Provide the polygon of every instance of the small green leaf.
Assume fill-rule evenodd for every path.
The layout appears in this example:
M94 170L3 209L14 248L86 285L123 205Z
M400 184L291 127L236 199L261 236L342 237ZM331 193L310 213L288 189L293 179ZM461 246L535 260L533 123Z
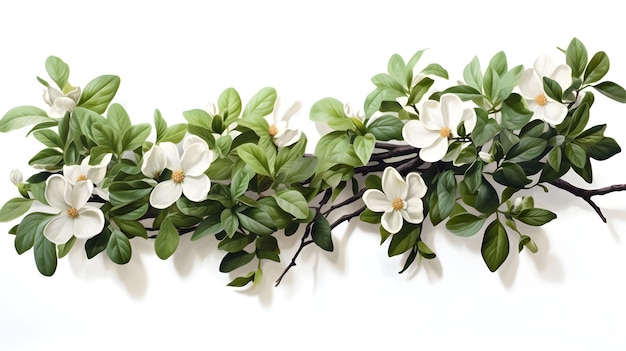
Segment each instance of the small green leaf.
M42 130L37 130L33 132L34 137L48 147L55 148L63 148L63 143L61 139L57 133L49 129L40 129Z
M267 157L263 150L257 145L251 143L247 143L238 147L237 152L240 158L248 164L256 173L267 176L272 176L273 171L270 167Z
M116 129L118 133L124 134L132 125L129 116L124 107L116 103L114 103L109 106L107 113L107 120L109 121L109 125Z
M620 152L621 152L621 148L613 138L604 137L595 144L588 147L587 150L587 155L592 158L598 160L605 160L611 157Z
M587 156L585 150L580 146L576 144L572 143L567 143L565 146L565 154L566 156L573 166L580 168L584 167L587 160Z
M64 244L57 245L57 256L59 259L62 258L68 254L76 241L76 237L74 235L69 241Z
M262 117L267 115L272 112L277 97L276 90L270 87L265 87L255 94L249 101L244 109L242 117L245 118L250 118L255 116Z
M233 253L227 253L221 262L219 267L219 271L223 273L227 273L239 268L252 261L255 257L255 253L249 253L245 251L240 251Z
M29 165L33 166L36 165L45 166L49 166L55 168L63 159L63 155L58 149L54 148L46 148L39 152L29 160Z
M414 225L405 223L401 230L397 233L393 234L388 250L388 256L391 257L402 254L407 251L412 249L417 243L420 237L421 229L421 225Z
M510 162L504 162L500 168L494 172L493 176L494 180L503 185L516 188L523 188L531 182L531 180L527 178L525 172L519 164Z
M192 242L193 241L197 240L206 236L214 235L224 231L224 229L220 216L209 216L202 222L198 226L194 232L191 238Z
M402 131L404 123L395 116L385 115L371 120L366 129L366 131L374 136L376 140L382 141L397 140L402 140Z
M504 226L496 219L490 223L485 232L482 243L481 250L483 259L491 272L495 272L500 267L507 257L509 252L509 240Z
M132 255L132 250L130 242L124 233L118 230L112 230L108 240L108 243L106 247L107 254L110 259L115 263L120 264L125 264L129 262Z
M30 199L22 198L13 198L3 205L0 209L0 222L6 222L10 221L19 217L28 211L32 205L34 200Z
M34 253L36 265L40 273L46 276L52 276L56 270L57 264L56 245L48 240L43 234L43 230L37 231L34 235Z
M502 50L494 55L490 61L487 69L491 69L500 76L504 75L507 70L507 60L506 55Z
M251 272L247 275L242 277L238 277L234 279L229 283L228 282L227 286L236 287L242 287L248 284L254 280L255 276L255 272Z
M16 251L20 255L29 250L33 247L36 237L39 235L43 236L43 229L54 215L36 212L27 215L22 219L21 223L17 226L16 235L14 243Z
M151 126L146 123L141 123L143 124L134 125L125 131L123 135L122 142L122 151L130 150L134 150L141 147L147 138L150 134L151 130Z
M233 88L228 88L222 92L218 99L218 106L219 112L225 119L226 125L230 124L230 123L240 115L242 107L241 99L237 91Z
M24 127L29 125L41 123L52 122L55 120L50 118L44 110L33 106L20 106L12 109L7 112L0 121L0 132L7 132Z
M581 41L574 37L569 44L566 53L566 62L568 66L572 69L572 77L580 77L583 73L587 64L588 56L587 51L585 47Z
M585 70L584 75L584 79L583 84L588 84L596 82L603 78L608 72L610 67L610 63L608 57L605 52L601 51L595 54L590 61Z
M437 193L439 214L443 220L451 214L453 209L456 202L456 181L453 170L450 170L440 174L437 184Z
M359 217L361 221L372 224L380 224L381 220L382 213L380 213L374 212L366 208L360 215Z
M427 259L434 259L437 255L421 240L417 242L417 249L420 255L423 257Z
M310 119L314 121L327 123L329 127L335 130L348 130L354 128L354 125L352 121L345 113L343 104L339 100L332 98L325 98L313 104L310 113Z
M500 132L501 128L497 121L493 118L489 118L484 110L480 109L475 109L477 118L476 122L476 126L472 132L471 137L473 141L476 146L481 146L492 140L496 135Z
M554 213L548 210L537 208L528 208L520 211L515 217L515 218L524 223L529 225L536 226L540 226L545 224L551 221L557 217Z
M334 248L332 240L330 225L326 217L322 216L318 216L313 224L311 233L313 241L321 248L327 251L332 252Z
M481 69L479 59L475 55L468 65L466 65L463 72L463 76L466 83L478 91L482 90L483 82L483 77Z
M427 65L421 72L422 74L429 75L433 75L438 76L442 78L447 79L449 78L447 70L442 67L441 65L434 63Z
M547 146L547 141L541 138L523 137L517 144L513 145L507 153L506 158L509 162L516 163L527 161L531 160L541 155L544 151Z
M561 87L559 83L552 79L548 77L543 77L543 84L544 90L549 97L557 101L557 102L561 102L563 98L563 92Z
M446 224L446 228L456 235L464 237L468 237L473 235L477 233L482 227L486 219L477 216L470 213L461 213L451 217Z
M375 146L376 139L373 134L368 133L363 136L357 136L354 140L354 148L355 152L361 161L363 165L367 164L370 158Z
M179 232L174 225L171 220L167 219L162 223L156 238L155 243L155 251L157 255L160 259L164 260L168 258L174 253L178 246L180 238Z
M231 209L227 208L221 212L220 218L223 225L225 231L228 237L232 237L236 232L239 225L239 221L235 213Z
M527 106L523 98L518 94L511 94L503 103L501 111L502 113L502 117L501 121L502 127L512 130L520 129L528 123L533 114L533 112L527 108Z
M68 65L58 57L54 56L49 56L45 62L45 66L49 76L57 85L59 89L64 90L68 82L70 70Z

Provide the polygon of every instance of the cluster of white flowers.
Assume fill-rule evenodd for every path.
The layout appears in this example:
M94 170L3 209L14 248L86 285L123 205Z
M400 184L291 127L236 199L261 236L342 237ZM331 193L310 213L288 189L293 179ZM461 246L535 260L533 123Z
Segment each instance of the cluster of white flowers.
M78 87L70 91L66 94L64 94L60 91L52 87L48 87L44 92L43 96L44 100L51 108L48 115L53 118L60 118L65 116L66 112L72 112L78 103L80 98L81 93L81 89Z

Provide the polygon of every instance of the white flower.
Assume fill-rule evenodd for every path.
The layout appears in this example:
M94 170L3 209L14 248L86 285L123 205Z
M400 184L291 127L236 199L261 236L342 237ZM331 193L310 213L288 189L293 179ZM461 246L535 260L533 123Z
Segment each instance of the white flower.
M422 222L424 218L423 213L423 204L421 198L427 193L427 188L421 176L417 173L412 173L408 174L405 181L395 169L391 167L387 167L383 172L382 181L382 191L375 189L368 189L363 195L363 200L368 208L372 211L377 212L384 212L381 219L381 223L384 229L393 234L399 232L403 225L403 219L410 223L418 224Z
M488 164L492 162L494 162L494 158L492 154L488 152L482 151L481 150L478 154L479 158L484 162Z
M66 112L72 112L76 106L80 98L81 91L79 87L76 88L66 94L64 94L60 91L52 87L48 87L44 92L43 99L52 108L48 114L51 118L59 118L64 117Z
M46 180L45 197L49 205L62 211L49 221L44 228L43 233L48 240L56 244L64 244L74 236L80 239L88 239L100 233L104 226L105 222L103 212L98 208L86 205L92 193L93 185L91 182L78 182L73 188L66 178L58 174L54 174Z
M419 155L422 160L429 162L435 162L440 160L446 155L449 144L449 138L453 138L458 137L457 132L457 128L460 123L464 122L466 132L469 133L473 130L476 123L476 116L474 110L470 108L463 108L463 104L460 98L452 94L446 94L441 97L440 102L429 100L423 103L421 120L412 120L406 123L402 130L403 138L410 145L417 148L421 148Z
M183 193L190 201L199 202L204 200L210 188L210 180L204 173L209 167L213 157L211 152L208 148L205 143L193 142L180 154L178 148L175 144L168 142L163 142L159 146L165 154L166 160L165 168L169 169L172 173L171 179L157 184L150 196L150 203L154 208L163 209L168 207L178 200Z
M300 131L297 129L289 128L289 120L294 116L298 114L301 108L301 104L299 101L295 101L289 109L283 114L282 118L279 118L280 99L278 97L274 105L273 114L265 117L265 118L269 125L269 135L272 139L273 143L279 148L291 145L299 139L300 135Z
M547 77L554 80L560 85L562 90L567 89L572 83L571 72L571 68L564 64L556 66L550 57L543 55L538 58L534 64L534 68L527 69L522 75L519 85L520 91L526 100L530 108L534 113L533 118L542 120L551 124L556 125L560 124L566 116L568 111L567 107L559 102L555 101L545 93L543 85L543 77Z
M165 168L167 159L163 150L159 146L155 144L143 155L143 159L141 169L142 174L149 178L158 179L159 176Z
M12 169L10 173L10 179L13 184L17 186L20 186L23 182L23 177L21 171L18 169Z
M63 165L63 173L70 184L75 185L79 182L84 181L88 181L97 186L96 188L93 188L93 192L104 200L108 200L108 191L102 188L101 186L106 175L107 167L112 158L112 154L110 153L104 155L100 163L94 166L89 165L90 161L90 155L83 159L80 165Z
M364 115L363 111L357 110L353 110L350 104L348 103L347 102L344 106L344 113L349 117L354 117L362 121L364 120Z

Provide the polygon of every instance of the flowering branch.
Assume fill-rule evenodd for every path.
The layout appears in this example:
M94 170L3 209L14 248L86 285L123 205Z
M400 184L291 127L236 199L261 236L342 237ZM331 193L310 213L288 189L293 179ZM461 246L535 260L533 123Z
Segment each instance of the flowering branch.
M607 223L607 220L599 206L591 199L594 196L599 195L603 195L619 191L626 191L626 184L617 184L605 187L594 189L584 189L577 187L566 181L562 179L558 179L549 183L556 187L564 190L576 196L581 198L587 202L596 212L604 223Z

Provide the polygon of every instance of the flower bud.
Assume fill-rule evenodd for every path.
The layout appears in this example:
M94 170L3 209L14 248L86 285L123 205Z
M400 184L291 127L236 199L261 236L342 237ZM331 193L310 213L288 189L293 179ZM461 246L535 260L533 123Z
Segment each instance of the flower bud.
M20 169L12 169L10 173L10 178L12 183L17 186L21 185L23 182L23 178L22 173L18 170Z
M478 154L479 157L483 162L488 163L494 162L494 157L488 152L480 151Z
M522 204L523 198L521 197L517 197L514 201L512 211L515 212L520 210Z

